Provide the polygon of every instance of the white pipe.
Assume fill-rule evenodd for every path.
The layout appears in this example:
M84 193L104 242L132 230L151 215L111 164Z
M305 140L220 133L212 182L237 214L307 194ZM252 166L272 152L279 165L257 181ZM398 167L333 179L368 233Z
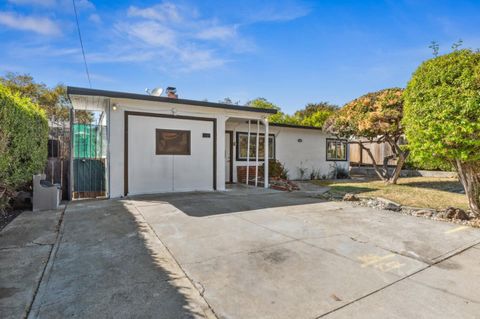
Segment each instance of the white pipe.
M249 162L250 156L249 158L250 150L250 138L251 122L252 121L248 120L248 126L247 143L247 156L246 179L246 183L248 186L249 182Z
M260 130L259 126L260 124L258 120L257 121L256 140L256 157L255 176L255 187L257 187L258 183L258 174L259 156L259 138Z
M269 168L269 128L268 119L267 117L264 121L265 129L265 133L264 154L264 186L265 188L269 188L269 172L268 174Z

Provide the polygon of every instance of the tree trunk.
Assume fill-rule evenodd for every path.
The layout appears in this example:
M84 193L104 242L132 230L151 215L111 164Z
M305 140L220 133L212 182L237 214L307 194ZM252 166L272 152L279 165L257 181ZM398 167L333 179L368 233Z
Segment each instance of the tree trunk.
M479 168L480 163L461 162L458 158L454 163L454 165L456 168L461 182L464 188L467 199L468 197L469 206L472 211L477 217L480 216L480 166Z
M379 170L375 159L370 149L366 147L361 143L363 142L358 142L360 148L366 150L366 151L372 162L374 170L378 176L382 181L387 182L388 178L388 170L386 173Z
M396 166L392 175L388 181L389 184L397 184L397 181L399 177L404 164L408 155L408 152L402 153L404 152L400 153L398 157Z

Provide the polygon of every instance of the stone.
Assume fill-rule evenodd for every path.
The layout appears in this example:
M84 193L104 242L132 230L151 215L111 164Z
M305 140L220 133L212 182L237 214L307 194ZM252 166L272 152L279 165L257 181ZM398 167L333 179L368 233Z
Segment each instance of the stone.
M468 214L463 210L459 208L452 207L448 207L446 210L438 214L437 217L447 219L448 219L469 220L470 218Z
M356 195L351 193L348 193L343 196L343 201L360 201L360 200Z
M392 202L387 202L384 208L386 210L397 211L395 212L401 211L401 206Z
M425 209L421 210L419 210L414 213L415 216L430 217L432 217L434 215L434 211Z

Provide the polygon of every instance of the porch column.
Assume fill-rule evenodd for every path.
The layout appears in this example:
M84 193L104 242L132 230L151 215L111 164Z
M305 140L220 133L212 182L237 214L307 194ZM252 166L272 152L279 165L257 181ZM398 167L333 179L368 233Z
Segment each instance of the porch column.
M269 127L268 118L266 118L262 121L265 126L265 132L264 141L265 139L264 146L264 186L265 188L269 188L269 141Z
M216 190L221 191L225 191L225 167L226 163L225 154L225 138L226 122L229 118L227 116L219 115L218 114L216 124L216 141L213 142L216 143Z

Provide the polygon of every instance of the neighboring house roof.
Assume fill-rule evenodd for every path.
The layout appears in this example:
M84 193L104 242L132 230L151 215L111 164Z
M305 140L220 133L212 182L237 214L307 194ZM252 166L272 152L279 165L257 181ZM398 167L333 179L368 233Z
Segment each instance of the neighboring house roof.
M140 100L161 102L181 104L200 106L204 107L225 109L234 110L263 113L275 114L277 111L273 109L264 109L246 106L242 106L220 103L183 99L179 99L164 97L153 96L145 94L140 94L124 92L113 91L84 88L67 86L67 95L99 96L113 98L131 99Z

